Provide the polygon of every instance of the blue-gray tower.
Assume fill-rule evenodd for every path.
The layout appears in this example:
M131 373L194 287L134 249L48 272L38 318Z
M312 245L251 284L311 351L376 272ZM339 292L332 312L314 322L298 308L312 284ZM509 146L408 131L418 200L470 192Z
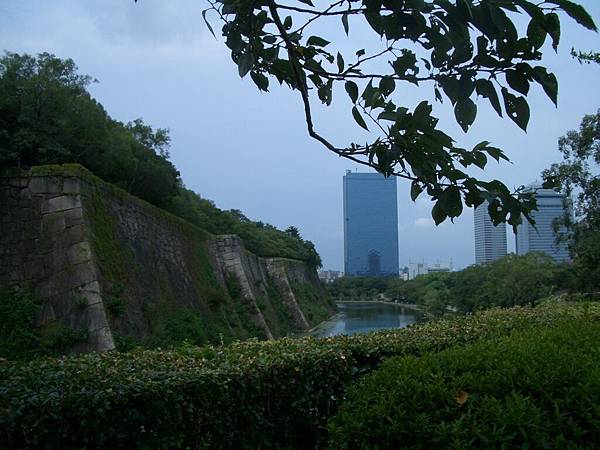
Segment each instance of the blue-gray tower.
M534 192L537 203L538 210L532 211L531 215L536 224L534 228L524 217L522 223L517 227L516 240L516 252L519 256L531 252L542 252L552 257L557 262L563 262L570 261L570 256L566 242L556 242L556 233L554 227L554 220L563 218L567 214L572 214L567 197L564 195L552 189L543 189L540 185L532 184L526 189L530 192ZM559 232L566 232L565 228L562 226Z
M399 276L398 231L397 188L396 177L386 178L378 173L359 173L347 171L343 179L344 233L344 260L345 276Z

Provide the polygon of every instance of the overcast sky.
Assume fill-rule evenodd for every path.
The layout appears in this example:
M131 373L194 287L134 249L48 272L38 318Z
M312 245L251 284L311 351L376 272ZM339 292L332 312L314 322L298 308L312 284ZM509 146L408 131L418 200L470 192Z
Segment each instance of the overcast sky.
M51 52L62 58L73 58L82 72L100 80L89 89L115 120L128 121L140 117L153 126L170 128L172 140L171 157L187 186L224 209L239 209L252 219L267 222L281 228L296 225L304 237L313 240L323 259L325 269L343 269L342 177L346 169L357 169L354 164L337 157L306 135L302 106L297 93L271 83L271 93L260 93L249 78L240 79L222 39L215 40L203 24L200 11L207 6L204 0L142 0L136 4L131 0L0 0L0 49L21 53ZM484 139L505 150L514 163L491 164L484 177L502 179L511 188L534 181L543 169L561 158L557 150L557 138L578 125L582 116L600 109L600 66L580 65L569 57L570 48L600 50L600 35L585 30L563 17L561 45L556 56L546 43L544 63L559 79L559 105L557 109L536 86L528 98L533 113L527 135L508 119L499 119L485 101L478 101L479 113L473 128L466 134L456 125L449 102L433 106L441 128L458 140L457 145L469 147ZM445 262L452 259L456 268L474 263L473 213L470 209L454 222L435 227L430 218L431 202L423 196L414 204L408 196L409 185L399 180L400 266L412 261ZM355 127L345 93L337 91L332 106L316 113L317 129L341 146L354 139L364 142L370 136ZM341 49L360 49L368 36L358 22L351 22L350 36L336 34ZM430 86L417 89L409 88L402 92L403 105L412 107L422 100L432 98ZM580 0L598 23L600 19L600 1ZM514 239L510 236L509 249L514 248Z

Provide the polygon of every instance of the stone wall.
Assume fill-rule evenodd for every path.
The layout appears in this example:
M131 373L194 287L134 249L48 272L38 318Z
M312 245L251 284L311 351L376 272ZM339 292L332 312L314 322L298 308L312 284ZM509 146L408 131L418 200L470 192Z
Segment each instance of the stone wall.
M77 177L49 176L44 172L25 177L0 177L0 287L19 287L32 290L35 296L43 300L37 326L59 323L75 330L86 330L87 342L80 343L75 350L82 351L91 349L106 350L114 348L114 342L102 302L98 272L93 257L89 233L89 226L84 217L80 192L81 182Z
M20 287L30 289L43 301L38 323L40 327L56 323L87 333L87 340L76 345L72 351L107 350L123 345L162 345L167 338L179 339L184 331L188 329L195 343L215 342L252 337L273 338L309 328L332 313L334 306L324 294L314 270L302 262L280 258L260 258L246 250L240 238L234 235L215 236L97 179L79 165L38 167L26 173L11 173L0 178L0 287Z

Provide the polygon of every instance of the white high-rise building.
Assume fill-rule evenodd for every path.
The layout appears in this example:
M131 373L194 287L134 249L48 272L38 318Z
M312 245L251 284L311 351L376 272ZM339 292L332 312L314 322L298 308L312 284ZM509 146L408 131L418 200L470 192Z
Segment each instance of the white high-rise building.
M506 224L502 223L496 226L493 223L488 212L488 202L486 201L474 209L474 216L475 252L475 260L476 264L481 265L487 264L495 261L507 255L507 247Z
M566 242L557 243L557 236L554 224L555 220L563 218L568 212L567 200L566 196L552 189L544 189L539 185L530 185L530 192L534 190L537 203L537 210L532 211L531 215L535 222L535 226L531 225L524 217L522 223L517 227L516 244L516 254L521 255L531 252L543 252L555 259L555 261L560 262L571 261Z

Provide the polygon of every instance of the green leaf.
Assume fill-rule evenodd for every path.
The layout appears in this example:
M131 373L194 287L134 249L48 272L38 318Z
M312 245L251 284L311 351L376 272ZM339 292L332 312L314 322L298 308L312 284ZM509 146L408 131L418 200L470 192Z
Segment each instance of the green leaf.
M330 80L328 83L324 84L318 88L318 95L321 101L328 106L331 104L332 98L332 90L333 80Z
M490 103L500 117L502 117L502 110L500 104L499 98L493 84L490 80L484 79L478 79L476 82L476 90L477 94L488 99Z
M341 53L339 51L337 54L336 62L337 60L338 72L341 73L342 73L344 69L345 65L343 57Z
M477 108L474 102L469 98L461 98L456 104L454 110L455 116L457 121L462 128L464 132L467 132L469 128L475 120L477 112Z
M444 221L446 219L447 215L444 211L442 207L441 208L440 200L438 200L432 209L432 217L436 225L438 225Z
M416 200L423 190L423 186L422 188L416 181L412 181L410 195L413 202Z
M578 23L588 29L593 31L597 31L597 28L592 18L586 10L581 6L571 1L567 0L547 0L547 3L551 3L555 4L559 6L572 18Z
M311 0L297 0L300 1L302 3L306 4L312 7L314 7L314 5Z
M369 131L367 126L366 123L358 110L356 106L355 105L352 109L352 114L355 120L358 124L360 126L366 130Z
M518 97L508 92L507 88L502 88L502 93L504 100L505 109L510 118L522 129L526 132L530 116L530 112L529 107L524 97Z
M552 45L554 50L557 51L561 33L560 28L560 21L558 15L555 13L549 13L544 16L544 20L541 24L542 26L551 37L552 39Z
M529 91L529 82L525 76L520 72L514 69L510 69L505 72L506 79L510 87L516 91L525 95L527 95Z
M456 186L448 186L442 193L436 205L439 204L441 208L448 217L452 218L460 216L462 212L463 208L461 196L459 188Z
M385 76L380 80L379 87L380 92L385 96L389 95L394 91L395 87L395 83L394 79L390 76Z
M353 103L356 103L359 95L358 86L352 81L349 80L345 82L345 89Z
M481 152L473 152L472 155L473 164L474 164L478 167L483 170L487 164L487 158L485 154Z
M542 87L546 94L552 101L557 106L558 82L555 75L547 72L547 69L541 66L536 66L533 70L533 77Z
M268 44L274 44L277 40L276 36L272 35L267 35L262 38L263 42L264 42Z
M494 147L486 147L485 150L488 154L498 162L499 162L500 159L505 159L503 160L509 161L509 159L504 153L501 149Z
M202 16L205 23L207 27L215 39L216 39L216 36L212 27L208 21L206 17L206 13L210 10L203 10L202 12Z
M349 28L348 17L348 13L344 13L341 18L344 30L347 36L349 33Z
M359 49L356 53L357 58L359 58L364 55L366 54L365 49Z
M318 36L310 36L307 41L307 46L314 46L323 47L327 46L330 42Z
M284 20L283 25L286 30L287 30L291 29L292 25L292 18L291 16L287 16Z
M250 74L252 79L258 88L262 91L268 91L269 80L268 79L265 75L259 72L253 71Z
M533 18L529 23L527 30L527 36L529 41L533 46L536 50L542 47L545 41L547 34L543 27L541 26L539 21Z
M238 62L238 70L239 74L242 78L253 68L255 60L254 55L251 51L246 51L239 57Z

